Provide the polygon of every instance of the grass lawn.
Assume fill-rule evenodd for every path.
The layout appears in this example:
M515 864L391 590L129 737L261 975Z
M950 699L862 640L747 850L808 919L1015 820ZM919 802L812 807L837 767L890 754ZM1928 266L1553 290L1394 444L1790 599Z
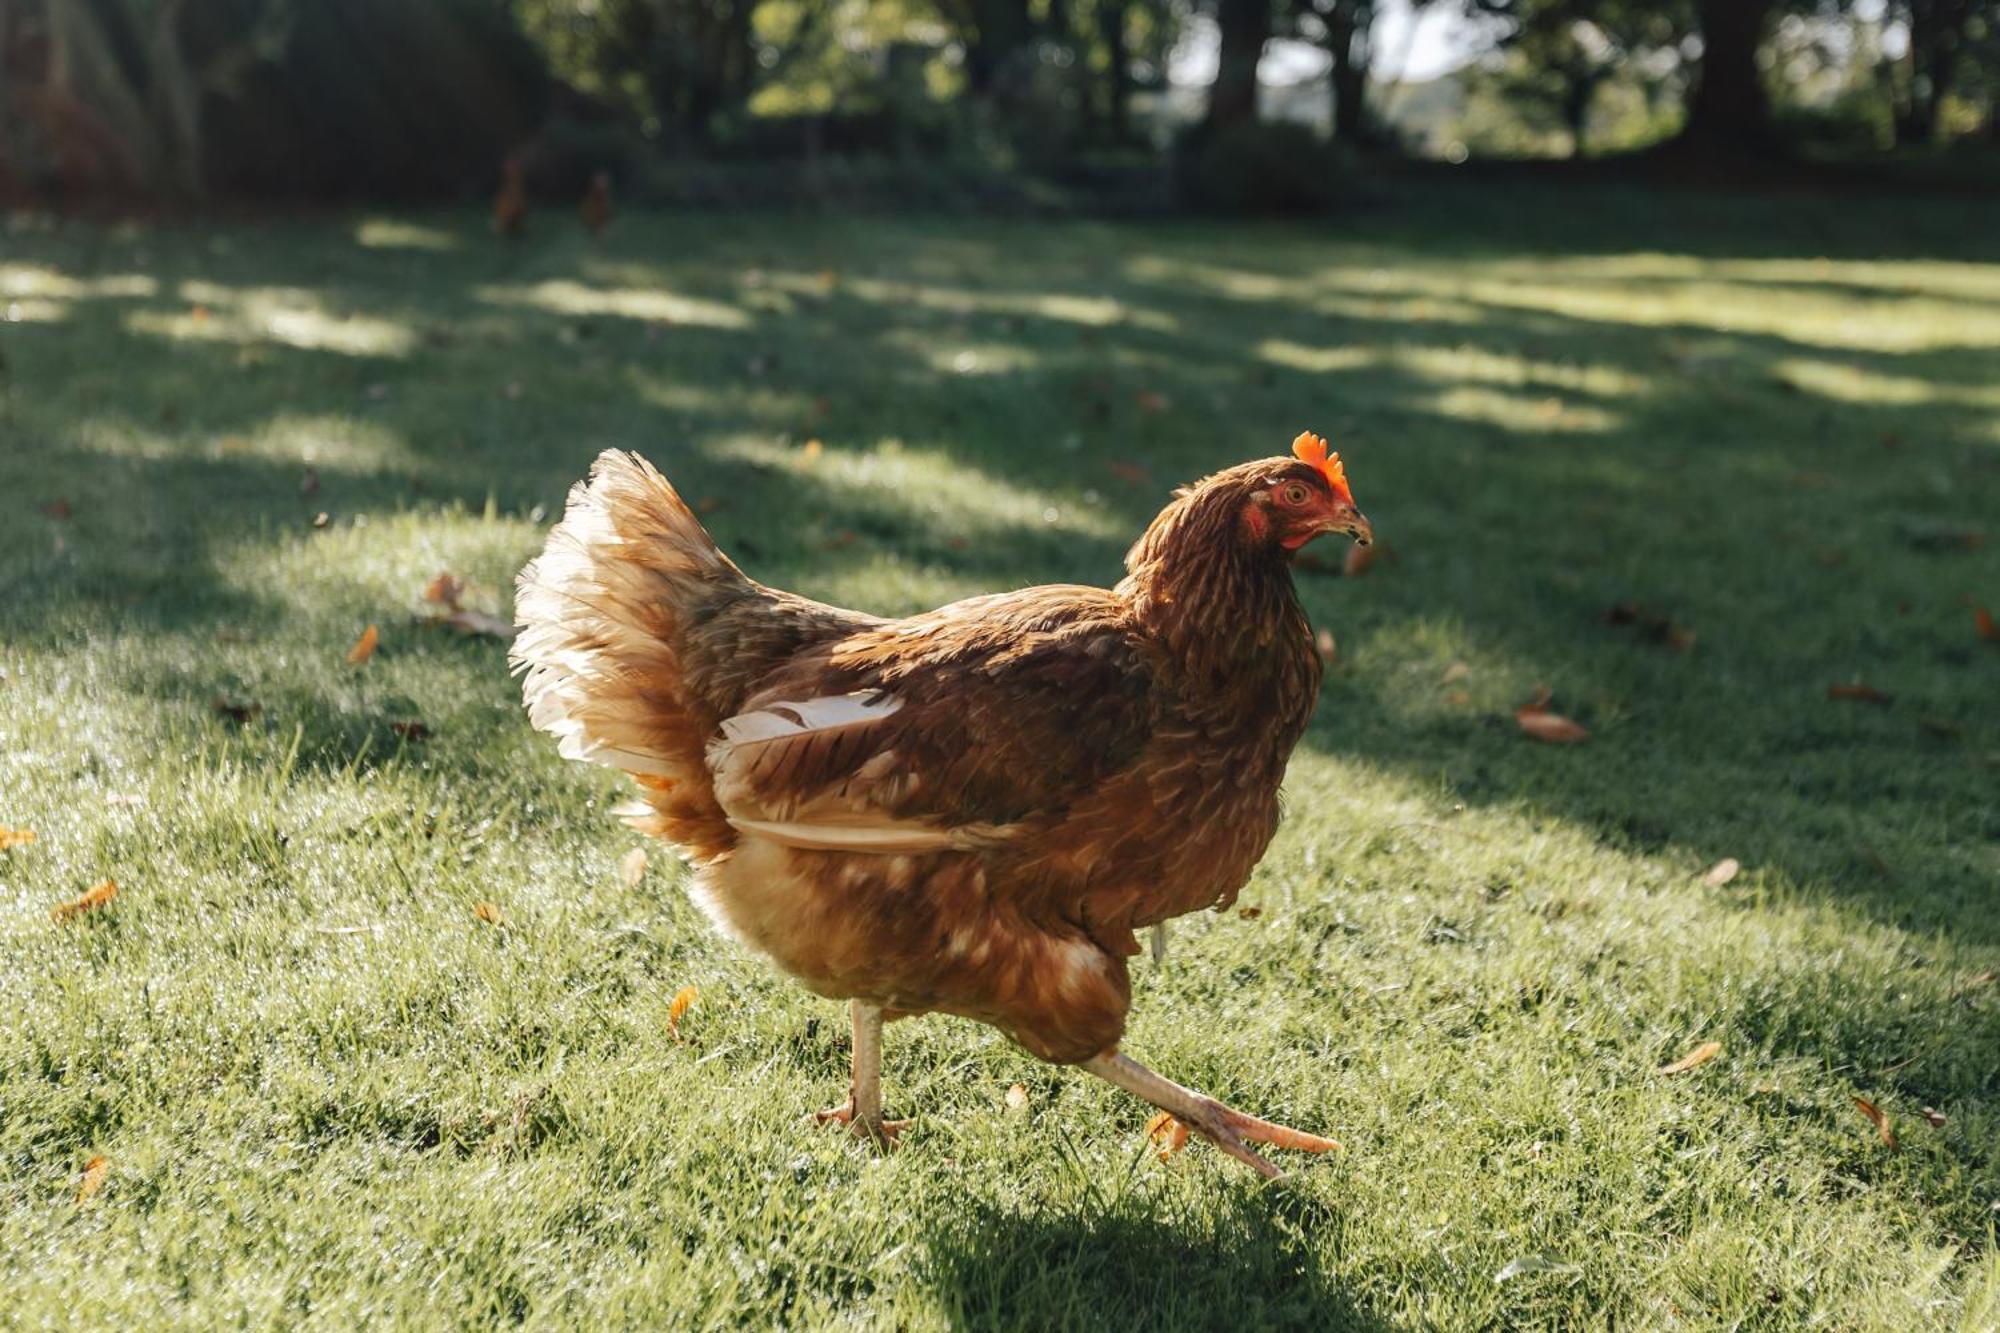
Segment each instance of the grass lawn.
M626 215L596 244L563 212L503 247L474 212L153 229L14 222L0 248L0 825L39 835L0 860L0 1326L491 1324L646 1326L1952 1329L2000 1328L2000 646L1976 634L1973 604L2000 606L2000 207L1596 193L1430 193L1311 228ZM845 1017L709 933L664 848L632 876L619 783L530 732L500 644L426 624L425 584L446 569L471 582L468 605L507 614L512 579L599 448L636 447L664 466L751 574L816 597L892 614L1028 582L1114 580L1124 548L1180 480L1285 445L1303 427L1330 434L1389 552L1361 578L1305 572L1300 595L1340 651L1289 777L1289 820L1236 911L1181 922L1165 966L1136 960L1132 1054L1240 1106L1346 1141L1273 1187L1200 1144L1164 1165L1142 1143L1143 1105L956 1019L895 1024L887 1034L887 1104L919 1123L889 1158L798 1120L845 1088ZM1591 738L1565 747L1525 739L1511 713L1542 685ZM61 924L50 910L109 876L116 900ZM1707 1040L1723 1051L1688 1073L1656 1072ZM700 988L674 1039L666 1011L683 985ZM363 667L344 658L371 622L382 646ZM1893 1120L1893 1148L1855 1105L1860 1096ZM1892 700L1829 699L1857 680Z

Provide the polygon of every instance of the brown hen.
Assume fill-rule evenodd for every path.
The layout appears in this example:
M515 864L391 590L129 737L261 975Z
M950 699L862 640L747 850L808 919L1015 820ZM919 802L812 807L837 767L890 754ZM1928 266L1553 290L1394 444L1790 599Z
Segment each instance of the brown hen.
M643 790L627 813L636 827L680 846L697 866L691 891L719 928L765 954L819 995L852 1001L853 1075L848 1104L823 1115L880 1138L898 1127L881 1115L880 1032L884 1019L940 1011L992 1024L1042 1060L1079 1065L1160 1107L1244 1162L1275 1175L1248 1142L1324 1151L1333 1141L1246 1116L1157 1075L1120 1053L1137 929L1233 900L1276 831L1281 777L1314 705L1322 669L1288 572L1291 553L1325 531L1371 540L1338 463L1315 436L1300 435L1292 457L1247 462L1184 488L1131 549L1117 587L1049 586L969 599L911 619L889 620L817 603L751 581L720 551L669 483L639 456L605 452L519 583L516 663L533 723L559 738L561 754L626 770Z

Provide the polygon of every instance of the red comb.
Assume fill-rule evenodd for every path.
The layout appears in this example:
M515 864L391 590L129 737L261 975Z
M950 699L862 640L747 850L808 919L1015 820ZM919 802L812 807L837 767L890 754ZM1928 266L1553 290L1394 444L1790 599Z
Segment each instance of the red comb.
M1329 453L1327 443L1324 439L1310 432L1302 432L1293 440L1292 451L1294 456L1320 472L1336 496L1346 503L1353 504L1339 453Z

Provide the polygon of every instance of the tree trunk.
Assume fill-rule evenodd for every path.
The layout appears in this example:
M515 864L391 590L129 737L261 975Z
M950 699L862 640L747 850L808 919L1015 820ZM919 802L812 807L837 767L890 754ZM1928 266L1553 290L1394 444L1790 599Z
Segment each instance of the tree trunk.
M1220 32L1219 57L1203 128L1208 133L1253 122L1258 118L1257 73L1263 51L1272 31L1272 9L1270 0L1217 0L1217 21Z
M1562 101L1562 115L1565 127L1570 137L1570 155L1572 159L1584 156L1588 113L1598 85L1598 79L1592 75L1571 71L1564 74L1564 87Z
M1770 156L1779 150L1772 127L1769 102L1756 59L1767 32L1775 0L1697 0L1703 48L1699 75L1685 126L1675 142L1682 150L1721 157Z
M1096 11L1100 39L1108 56L1104 82L1104 118L1110 137L1117 142L1125 142L1130 135L1129 103L1131 87L1130 60L1127 38L1127 13L1129 0L1098 0Z
M965 66L968 90L976 98L990 91L997 76L1009 56L1028 42L1034 33L1027 0L968 0L956 8L960 14L959 28L965 51Z
M1364 0L1339 0L1325 17L1326 28L1325 43L1331 60L1330 73L1332 96L1332 137L1338 141L1357 142L1370 137L1366 97L1369 68L1369 37L1372 24L1372 4Z
M1956 80L1961 50L1972 6L1967 0L1911 0L1907 7L1908 49L1903 61L1907 71L1906 95L1895 111L1895 137L1898 144L1932 144L1938 139L1942 108Z

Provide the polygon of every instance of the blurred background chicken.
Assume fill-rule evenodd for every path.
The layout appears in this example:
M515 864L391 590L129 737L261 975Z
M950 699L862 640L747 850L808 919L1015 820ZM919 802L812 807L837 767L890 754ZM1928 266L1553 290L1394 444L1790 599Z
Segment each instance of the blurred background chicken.
M1182 489L1132 548L1117 587L1047 586L971 599L895 621L817 603L749 580L718 548L668 482L641 457L606 451L520 580L515 660L534 725L558 737L562 754L630 772L643 795L626 813L636 827L681 846L698 867L691 891L715 923L824 996L852 1001L853 1073L848 1103L822 1115L879 1138L900 1127L883 1117L878 1071L884 1020L935 1011L991 1023L1042 1060L1079 1066L1147 1100L1261 1172L1277 1174L1249 1143L1320 1151L1338 1144L1235 1111L1152 1072L1120 1052L1138 929L1233 900L1278 827L1280 779L1316 701L1321 666L1290 579L1291 554L1322 532L1372 537L1325 442L1301 434L1291 456L1247 462Z
M502 161L502 181L493 205L493 215L496 232L505 239L517 239L524 234L528 208L524 163L519 153L510 155Z
M611 180L609 173L601 170L594 173L579 206L579 216L586 227L594 236L602 236L610 223L612 215Z

